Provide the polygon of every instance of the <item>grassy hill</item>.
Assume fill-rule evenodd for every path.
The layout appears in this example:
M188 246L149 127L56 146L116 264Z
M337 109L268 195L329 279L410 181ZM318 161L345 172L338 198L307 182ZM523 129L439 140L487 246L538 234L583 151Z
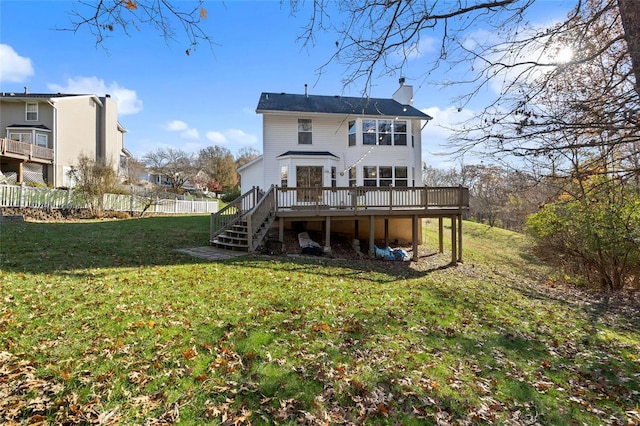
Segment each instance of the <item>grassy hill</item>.
M207 424L559 424L638 424L640 420L640 319L636 313L624 313L585 293L563 288L547 280L548 270L528 253L525 236L468 222L464 226L464 264L448 267L449 254L438 255L435 225L429 225L418 263L250 256L212 263L180 253L174 249L208 244L208 216L150 218L121 221L55 223L3 223L0 232L0 423Z

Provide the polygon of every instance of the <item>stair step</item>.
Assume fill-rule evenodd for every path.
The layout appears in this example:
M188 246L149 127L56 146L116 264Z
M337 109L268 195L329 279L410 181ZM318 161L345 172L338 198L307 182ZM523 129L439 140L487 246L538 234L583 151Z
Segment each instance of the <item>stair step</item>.
M248 247L246 243L244 244L227 242L218 240L219 239L215 239L211 242L215 247L231 250L238 250L247 251Z

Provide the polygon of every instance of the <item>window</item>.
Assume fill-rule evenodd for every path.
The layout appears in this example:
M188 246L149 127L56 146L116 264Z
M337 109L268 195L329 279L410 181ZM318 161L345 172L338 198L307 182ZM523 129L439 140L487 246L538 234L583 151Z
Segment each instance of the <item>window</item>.
M356 122L355 120L353 121L349 121L348 124L348 146L355 146L356 144Z
M357 174L356 169L357 168L353 167L348 170L349 185L351 187L353 187L357 185Z
M393 173L392 175L393 168L391 167L381 167L383 166L379 167L379 182L378 186L383 187L387 187L393 184Z
M377 145L376 124L376 120L363 120L363 145Z
M407 146L407 125L406 121L402 120L395 120L393 126L393 131L394 145L399 146Z
M381 187L387 187L391 185L398 187L408 187L408 170L406 166L363 166L363 180L364 186Z
M394 186L399 187L407 187L408 185L408 174L407 176L408 171L407 167L403 166L396 166L395 168L394 166L395 175Z
M312 119L298 119L298 144L312 144Z
M363 145L386 145L407 146L407 121L403 120L362 120L363 127L362 131L363 137ZM355 135L353 144L355 145Z
M36 103L27 103L26 106L26 120L29 121L37 121L38 119L38 104Z
M336 186L337 188L337 170L335 166L332 166L331 169L331 187L335 188Z
M391 145L392 131L391 120L378 120L378 145Z
M283 189L284 188L288 187L288 166L284 165L285 166L281 166L281 176L280 185Z
M48 136L45 134L36 134L36 145L42 147L48 147Z
M377 167L375 166L364 166L363 169L363 182L364 186L377 186Z
M14 133L9 133L9 139L26 143L32 143L32 133L24 133L12 132Z

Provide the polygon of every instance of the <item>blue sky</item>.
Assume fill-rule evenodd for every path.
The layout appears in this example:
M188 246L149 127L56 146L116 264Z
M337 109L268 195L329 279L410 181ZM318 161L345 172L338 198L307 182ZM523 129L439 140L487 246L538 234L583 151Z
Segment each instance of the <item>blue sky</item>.
M298 40L308 15L303 12L292 18L288 3L274 0L252 1L242 0L206 1L208 16L202 25L216 43L212 50L203 45L190 55L185 54L186 41L183 37L167 43L158 32L146 27L128 36L118 32L99 45L86 28L76 32L60 31L55 28L70 28L71 1L55 1L1 0L0 5L0 91L21 93L26 85L30 92L111 94L118 102L119 120L127 130L125 146L137 158L160 147L172 147L195 153L202 148L213 145L225 147L235 154L239 148L248 146L261 151L262 129L261 116L254 112L261 92L303 93L307 83L311 94L359 96L363 87L343 88L344 66L332 63L320 77L317 71L335 51L335 34L320 34L314 46L306 48ZM418 75L437 54L437 42L430 47L428 38L424 38L420 57L413 59L406 73L407 84L414 84L414 105L436 118L423 129L423 153L428 164L439 166L455 163L455 159L431 156L445 145L448 133L443 127L456 120L457 106L452 103L456 88L440 89L434 85L453 76L444 72L431 74L430 84L412 80L412 75ZM546 22L563 19L573 2L562 0L538 0L531 18ZM398 75L375 79L370 94L374 97L390 97L398 86ZM467 117L473 114L473 106L464 111Z

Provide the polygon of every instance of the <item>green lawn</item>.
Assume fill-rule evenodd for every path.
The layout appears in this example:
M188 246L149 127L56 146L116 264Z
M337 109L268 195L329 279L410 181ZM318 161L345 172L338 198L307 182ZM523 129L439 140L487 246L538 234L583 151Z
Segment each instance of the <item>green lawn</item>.
M639 424L640 415L640 317L622 314L577 292L568 292L546 280L547 269L526 252L527 240L520 235L471 223L464 223L464 264L448 268L449 254L437 255L436 223L429 225L419 263L249 256L212 263L177 252L176 248L203 246L208 242L208 216L146 218L117 221L55 223L2 223L0 233L0 424L60 423L147 424L415 424Z

